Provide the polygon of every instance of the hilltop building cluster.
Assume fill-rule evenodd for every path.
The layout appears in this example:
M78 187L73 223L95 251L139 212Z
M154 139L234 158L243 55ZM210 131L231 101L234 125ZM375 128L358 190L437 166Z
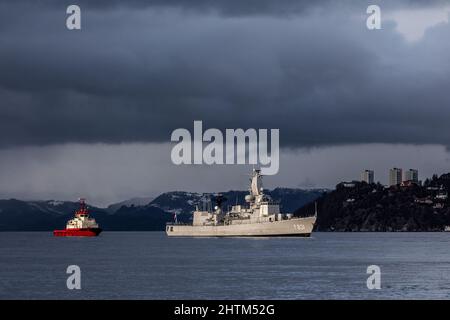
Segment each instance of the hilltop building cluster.
M393 186L400 185L405 186L413 184L419 185L420 183L418 179L418 170L416 169L410 169L406 171L403 172L403 169L399 168L393 168L389 170L389 186Z
M345 231L450 231L450 173L439 176L435 174L431 177L419 181L417 169L403 170L399 168L388 169L390 179L389 184L383 185L375 181L373 170L364 170L361 174L361 181L342 182L336 185L336 189L318 201L321 214L319 222L318 230ZM310 205L304 213L312 210Z
M413 184L420 185L420 182L418 178L418 169L409 169L405 171L401 168L396 168L396 167L389 170L389 182L388 187L400 185L403 186L408 186ZM374 172L373 170L366 169L361 173L361 177L360 181L365 182L371 184L375 183Z

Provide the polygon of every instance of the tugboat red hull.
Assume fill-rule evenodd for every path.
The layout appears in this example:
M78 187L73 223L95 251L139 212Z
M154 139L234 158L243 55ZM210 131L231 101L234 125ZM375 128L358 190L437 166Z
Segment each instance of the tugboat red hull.
M101 233L102 229L100 228L85 228L83 229L75 229L55 230L53 232L54 236L67 237L93 237L97 236Z

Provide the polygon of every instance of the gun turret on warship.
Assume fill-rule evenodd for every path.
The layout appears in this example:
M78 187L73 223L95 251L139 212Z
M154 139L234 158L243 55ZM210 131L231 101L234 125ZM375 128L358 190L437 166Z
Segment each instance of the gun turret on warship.
M233 205L229 211L222 211L221 204L224 200L222 196L216 198L216 205L214 209L206 210L201 210L197 207L193 214L193 224L173 223L166 224L166 234L169 236L192 237L230 237L287 236L310 237L317 215L317 208L314 215L309 217L294 217L292 213L282 214L280 211L280 205L263 192L262 181L262 175L259 169L254 169L250 181L249 194L244 198L248 205Z

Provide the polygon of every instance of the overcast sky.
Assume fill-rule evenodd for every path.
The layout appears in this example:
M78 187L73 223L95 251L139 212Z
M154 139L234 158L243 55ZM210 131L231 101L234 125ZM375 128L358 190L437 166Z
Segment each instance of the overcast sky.
M51 199L76 200L81 194L98 206L136 196L154 195L167 190L213 191L245 188L247 166L174 166L170 160L170 133L177 128L192 128L194 120L202 120L205 128L279 128L282 148L279 175L266 178L267 186L332 187L341 180L356 179L363 168L376 168L376 179L386 183L388 167L417 167L421 177L450 171L447 149L450 144L450 33L448 1L293 1L260 0L90 1L30 1L0 1L0 198ZM82 31L68 31L65 25L66 6L79 3L82 11ZM382 30L368 30L366 9L369 4L379 4L382 11Z

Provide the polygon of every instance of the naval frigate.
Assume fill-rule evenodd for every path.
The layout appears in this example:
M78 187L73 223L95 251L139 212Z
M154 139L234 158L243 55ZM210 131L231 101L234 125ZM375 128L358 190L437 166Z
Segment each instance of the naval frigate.
M221 206L222 198L218 197L217 205L212 209L200 210L198 205L193 213L193 219L192 224L178 223L178 222L166 224L166 233L168 236L189 237L251 237L266 236L270 237L283 236L310 237L317 217L317 206L314 215L307 217L296 217L291 213L281 214L279 203L272 200L269 196L265 194L262 185L262 175L259 169L254 169L250 181L249 194L245 196L246 205L233 205L229 211L222 210Z

